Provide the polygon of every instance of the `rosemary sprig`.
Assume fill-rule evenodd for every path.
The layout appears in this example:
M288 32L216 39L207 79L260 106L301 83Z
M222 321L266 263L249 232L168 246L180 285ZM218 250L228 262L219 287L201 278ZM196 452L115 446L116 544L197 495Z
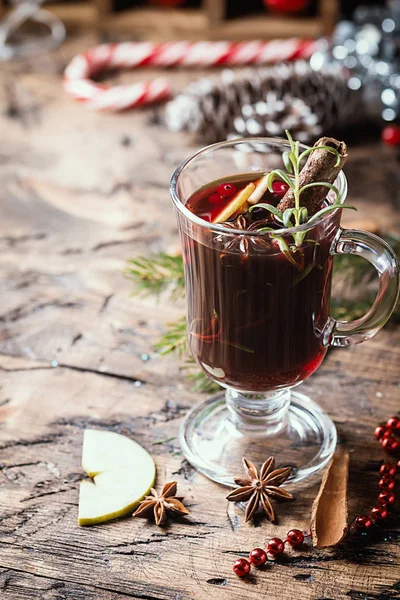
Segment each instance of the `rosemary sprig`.
M340 203L340 193L336 186L327 182L313 182L300 187L300 176L301 166L305 158L316 150L324 149L336 156L336 168L340 163L341 157L338 151L334 148L325 145L309 148L300 153L300 144L298 141L294 142L289 131L285 130L290 144L290 151L285 151L282 156L286 172L280 169L275 169L270 172L267 177L267 184L269 192L273 192L273 182L277 179L286 183L293 192L295 203L295 207L289 208L283 212L271 205L266 203L258 203L248 209L250 213L256 208L264 208L270 212L281 221L285 228L297 227L306 223L311 225L323 215L338 208L347 208L357 210L353 206ZM307 189L318 186L325 187L334 192L335 196L335 202L330 205L323 208L309 218L308 210L305 206L301 206L301 194ZM307 231L294 233L293 237L297 247L301 246Z
M129 260L126 271L126 275L135 282L135 293L138 294L160 296L163 292L168 291L171 297L176 299L184 296L184 276L182 255L174 256L162 252L159 252L145 257L137 257Z

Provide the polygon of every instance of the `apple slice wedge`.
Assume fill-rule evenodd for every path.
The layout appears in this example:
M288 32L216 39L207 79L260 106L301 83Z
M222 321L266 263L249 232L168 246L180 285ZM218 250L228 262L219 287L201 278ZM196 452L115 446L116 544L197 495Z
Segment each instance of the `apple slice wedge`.
M111 520L132 512L154 484L156 473L154 461L148 452L136 442L122 435L112 432L96 430L85 430L82 454L82 465L85 471L93 480L82 481L80 485L78 525L92 525Z
M220 212L213 217L212 223L220 223L225 221L231 217L234 214L240 210L247 201L249 197L254 191L256 187L255 184L251 182L244 188L238 192L230 199L229 203L222 208Z

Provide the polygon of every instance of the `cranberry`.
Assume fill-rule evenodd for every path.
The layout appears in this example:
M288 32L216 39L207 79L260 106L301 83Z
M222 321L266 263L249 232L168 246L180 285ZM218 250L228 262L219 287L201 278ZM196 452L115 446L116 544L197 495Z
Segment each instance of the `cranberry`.
M206 221L209 222L211 222L211 218L209 214L203 214L205 215L201 215L201 218Z
M376 427L374 431L374 435L377 440L380 440L387 436L390 433L386 427L387 426L381 425L380 425Z
M280 181L274 181L272 184L273 194L278 197L281 198L285 195L289 188L288 184L284 182Z
M381 490L386 491L392 492L394 490L395 486L395 481L396 480L385 477L384 477L379 480L378 485L378 486Z
M381 505L390 505L394 504L395 500L395 494L392 492L384 491L379 494L378 499L378 504Z
M267 555L265 551L263 549L259 548L255 548L250 552L249 556L249 560L254 566L258 567L264 565L267 560Z
M395 146L400 145L400 126L393 124L385 127L382 132L382 140L385 144Z
M271 215L271 213L266 209L262 207L258 207L256 206L251 212L252 217L255 221L260 220L268 220Z
M379 471L382 476L385 476L389 478L393 478L395 477L397 472L397 468L395 464L388 463L384 463L383 466L382 464Z
M377 506L371 509L371 517L375 520L382 520L387 518L388 514L387 509L383 506Z
M399 441L394 438L394 437L391 436L386 438L381 441L381 444L384 449L389 452L393 452L397 451L400 445Z
M218 193L213 193L209 196L208 200L211 205L218 205L224 202L224 198Z
M362 530L366 530L372 527L373 523L372 519L368 516L362 515L357 517L355 523L357 528L358 528Z
M400 434L400 418L396 416L388 419L386 424L388 428L389 428L396 433L399 432Z
M268 543L267 548L267 552L273 556L275 556L281 554L284 550L284 543L281 539L277 538L271 538Z
M233 184L229 183L223 183L218 186L217 190L219 195L225 198L231 197L232 196L236 193L237 189Z
M249 561L243 558L238 558L235 562L233 566L233 572L239 577L243 577L247 575L250 571L251 567Z
M291 530L287 533L287 540L290 545L295 548L301 545L304 541L304 535L302 531L295 529Z

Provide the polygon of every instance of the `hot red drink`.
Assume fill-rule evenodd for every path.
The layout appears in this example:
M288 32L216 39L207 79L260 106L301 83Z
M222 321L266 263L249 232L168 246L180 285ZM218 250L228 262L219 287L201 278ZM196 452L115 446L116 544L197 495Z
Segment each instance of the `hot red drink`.
M210 183L192 195L185 206L195 214L209 222L222 224L226 229L226 234L208 230L198 235L182 231L185 266L190 350L200 366L221 383L241 391L264 392L296 385L312 374L320 365L327 351L326 326L329 320L332 259L330 248L338 227L339 215L311 227L297 246L292 236L257 231L266 228L278 230L283 227L269 211L256 205L252 208L246 203L225 221L224 215L229 214L229 205L250 183L261 177L258 173L244 175ZM260 201L276 206L287 190L286 183L274 182L274 193L266 191ZM253 233L241 236L229 234L233 230L242 229Z

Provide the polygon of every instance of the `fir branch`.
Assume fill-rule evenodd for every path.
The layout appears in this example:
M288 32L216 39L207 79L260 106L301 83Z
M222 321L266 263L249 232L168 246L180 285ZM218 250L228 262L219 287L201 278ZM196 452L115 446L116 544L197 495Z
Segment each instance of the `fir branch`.
M126 270L126 275L135 283L135 293L138 294L160 296L162 292L168 291L172 299L176 299L184 296L184 273L182 255L173 256L163 252L159 252L145 257L137 257L129 260Z
M186 318L184 317L175 322L168 325L168 329L154 347L155 350L161 355L165 355L174 352L176 352L180 358L184 355L188 353L188 348L186 326Z

